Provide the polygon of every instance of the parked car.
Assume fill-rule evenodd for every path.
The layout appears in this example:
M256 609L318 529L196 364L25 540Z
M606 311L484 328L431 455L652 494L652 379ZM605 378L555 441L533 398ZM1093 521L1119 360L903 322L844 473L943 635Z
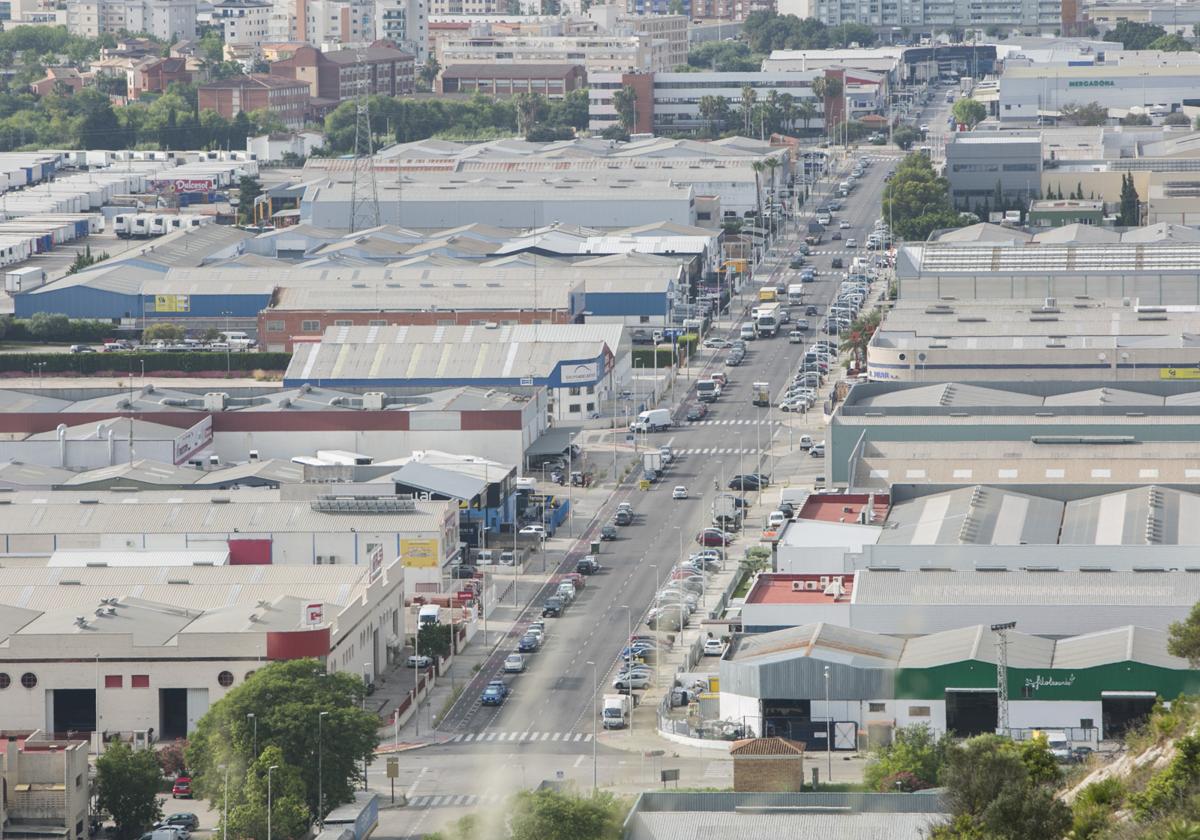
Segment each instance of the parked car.
M697 534L696 541L703 546L724 546L735 539L734 535L722 530L714 528L706 528Z
M427 668L432 666L433 662L432 658L426 655L410 655L407 659L406 663L408 668Z
M561 617L564 607L564 601L558 597L552 596L543 603L543 608L541 614L542 617Z
M190 831L196 831L199 827L199 822L198 818L195 814L186 812L181 812L172 814L164 818L159 824L161 826L177 826L182 827Z
M175 781L172 788L172 799L184 798L193 799L191 780L189 776L180 776Z
M456 580L469 579L473 578L477 573L477 567L470 565L459 565L453 567L451 577Z
M600 539L606 541L614 540L617 539L618 533L614 524L607 523L601 527L600 534Z
M756 491L761 489L761 484L758 478L752 474L734 476L728 484L729 488L734 490L751 491Z
M817 458L824 458L825 454L825 443L821 442L812 446L809 451L810 457Z
M505 673L520 673L524 672L526 665L525 657L519 653L515 653L507 655L502 666Z
M520 529L519 534L524 535L534 535L542 537L544 539L546 536L546 529L543 525L537 524L531 524Z
M592 554L579 559L576 563L576 572L583 575L591 575L597 573L601 567L599 562Z
M532 634L524 634L518 642L518 652L523 653L528 653L535 652L540 648L541 642L537 636Z
M704 347L712 349L724 349L731 346L731 342L728 340L714 337L706 338L703 344Z
M690 422L695 422L704 419L708 412L707 406L703 404L698 404L689 408L685 418Z
M639 673L632 673L625 676L619 676L614 680L612 684L614 688L620 691L630 691L634 689L644 689L650 686L652 678L649 674Z
M713 638L705 640L703 647L703 655L708 656L720 656L724 653L725 647L724 643L719 639Z
M490 683L481 694L481 704L485 706L498 706L502 705L506 697L506 693Z

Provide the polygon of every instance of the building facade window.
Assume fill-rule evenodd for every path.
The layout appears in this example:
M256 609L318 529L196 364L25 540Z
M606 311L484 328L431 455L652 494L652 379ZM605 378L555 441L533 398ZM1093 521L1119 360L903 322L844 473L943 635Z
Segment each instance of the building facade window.
M131 688L150 688L150 680L149 675L145 674L140 675L136 674L131 676Z
M106 689L119 689L123 687L123 675L106 675L104 685Z
M10 687L11 683L11 678L9 674L0 672L0 690L6 689Z
M281 320L268 320L266 323L266 330L269 332L285 332L285 322Z
M38 678L33 672L27 672L22 675L21 681L22 686L28 689L31 689L36 687L38 683Z
M301 331L308 332L320 332L320 320L303 320L301 323Z
M227 688L233 685L234 677L232 673L228 671L223 671L218 674L218 682L220 686Z

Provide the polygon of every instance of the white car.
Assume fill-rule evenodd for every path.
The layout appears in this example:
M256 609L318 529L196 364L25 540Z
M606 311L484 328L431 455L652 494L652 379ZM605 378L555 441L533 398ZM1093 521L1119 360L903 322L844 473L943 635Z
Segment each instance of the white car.
M682 485L678 485L673 488L672 495L672 499L688 499L688 491L686 487Z
M709 338L704 341L703 346L712 349L725 349L733 345L731 342L727 340L719 338Z
M519 653L508 654L504 660L503 669L505 673L520 673L524 672L526 665L524 656Z
M854 238L849 238L845 240L845 244L846 248L851 249L857 249L857 240Z
M843 229L842 230L851 228L851 224L845 220L841 220L839 223L839 229Z
M930 129L929 125L925 124L921 124L919 127L919 131L922 133L928 133Z
M432 658L424 655L414 655L407 658L407 667L414 668L429 668L433 663Z
M703 655L708 656L721 656L725 650L725 646L720 639L710 638L705 641L703 647Z
M543 525L535 524L531 524L520 529L519 534L524 535L537 535L545 538L546 534L546 530Z
M630 673L632 674L618 676L613 682L613 688L621 690L644 689L650 686L652 679L650 675L643 673Z

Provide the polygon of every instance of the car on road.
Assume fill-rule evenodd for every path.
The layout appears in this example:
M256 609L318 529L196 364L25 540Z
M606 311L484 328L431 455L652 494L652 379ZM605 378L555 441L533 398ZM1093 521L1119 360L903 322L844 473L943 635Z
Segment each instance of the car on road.
M95 353L96 351L93 347L86 345L81 345L77 344L75 345L71 345L69 349L71 353L77 354L84 353Z
M817 306L813 305L810 305L805 308L805 316L811 317L819 315L819 311Z
M696 542L704 546L724 546L733 541L735 537L731 534L722 530L714 528L706 528L697 534L696 538Z
M616 540L618 535L615 525L607 523L601 527L600 534L600 539L605 541Z
M522 535L530 535L539 536L544 539L546 536L546 530L545 526L538 524L531 524L520 529L519 534Z
M187 776L179 776L174 782L172 789L172 799L183 798L193 799L191 779Z
M844 267L844 260L840 257L834 257L831 261L831 267L835 269L840 269Z
M720 656L724 653L725 647L724 643L720 639L710 638L705 640L703 647L703 655L708 656Z
M541 647L541 641L535 634L524 634L518 642L518 652L523 653L530 653L535 652Z
M809 435L801 435L799 442L799 448L803 451L808 451L812 449L815 444L811 436Z
M601 566L600 562L592 555L589 555L579 559L576 563L576 572L582 575L591 575L595 574L600 570Z
M426 655L412 655L407 658L406 663L408 668L427 668L432 666L433 662L432 658Z
M921 124L919 127L919 131L924 134L927 134L930 130L930 126L927 124Z
M503 671L506 673L523 673L526 667L526 661L524 656L519 653L514 653L506 656L503 665Z
M505 692L500 689L495 685L489 684L482 693L481 698L481 704L485 706L499 706L503 704L506 696Z
M561 617L564 607L564 601L556 596L552 596L544 601L541 615L543 618L548 617Z
M825 458L825 443L821 442L812 446L809 452L810 457L817 458Z
M199 819L195 814L186 812L181 812L172 814L163 819L158 825L162 827L180 827L190 831L196 831L199 827Z
M788 265L789 269L795 270L799 269L803 267L805 263L804 257L799 256L791 260L790 260Z
M856 238L848 238L845 242L846 247L850 249L857 249L858 245Z
M758 477L752 474L738 475L733 477L728 484L729 489L738 490L759 490L761 487Z
M633 515L630 511L622 510L618 510L614 516L614 523L619 526L624 526L631 525L633 521Z
M838 241L842 240L842 236L839 231L835 231L831 236L831 240Z
M705 339L703 345L704 347L712 349L725 349L731 346L731 342L725 339L712 337Z
M672 491L672 500L688 499L688 491L685 485L676 485Z
M612 687L620 691L630 691L636 689L644 689L650 686L652 679L651 675L642 673L636 673L623 676L619 676L613 681Z
M845 219L839 221L839 229L847 229L851 228L851 224Z
M472 565L457 565L452 568L451 579L464 580L474 578L477 573L477 567Z
M706 418L708 411L707 406L703 404L698 404L689 408L685 418L690 422L696 422Z

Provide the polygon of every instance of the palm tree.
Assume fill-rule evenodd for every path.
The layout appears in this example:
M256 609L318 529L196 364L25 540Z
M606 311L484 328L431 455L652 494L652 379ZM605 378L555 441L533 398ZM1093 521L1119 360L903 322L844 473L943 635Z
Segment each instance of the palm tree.
M801 101L797 107L797 115L802 122L804 131L807 133L812 119L819 115L820 111L812 98L806 98Z
M761 186L760 175L766 168L765 164L760 160L755 160L752 164L752 168L755 174L756 186L756 226L761 227L762 223L762 213Z
M842 338L839 349L849 355L853 366L860 369L865 364L868 344L881 323L881 313L876 309L855 319L851 324Z
M783 93L779 98L781 114L781 118L784 128L789 132L794 130L794 123L797 116L797 111L795 99L791 93Z
M756 90L749 85L742 87L741 98L741 106L743 114L744 130L746 136L752 136L752 120L754 108L757 98Z
M627 132L632 133L636 125L636 107L637 97L635 89L628 84L613 92L613 104L618 116L621 127Z
M779 95L777 91L773 89L768 94L766 101L766 109L767 121L770 123L772 132L779 130L780 107L779 102Z
M540 95L527 92L517 94L515 102L518 127L518 133L523 136L529 132L537 122L543 106L543 101Z
M708 123L708 133L710 137L716 137L716 122L721 110L720 103L724 102L724 98L711 95L705 95L700 98L698 105L698 115Z

